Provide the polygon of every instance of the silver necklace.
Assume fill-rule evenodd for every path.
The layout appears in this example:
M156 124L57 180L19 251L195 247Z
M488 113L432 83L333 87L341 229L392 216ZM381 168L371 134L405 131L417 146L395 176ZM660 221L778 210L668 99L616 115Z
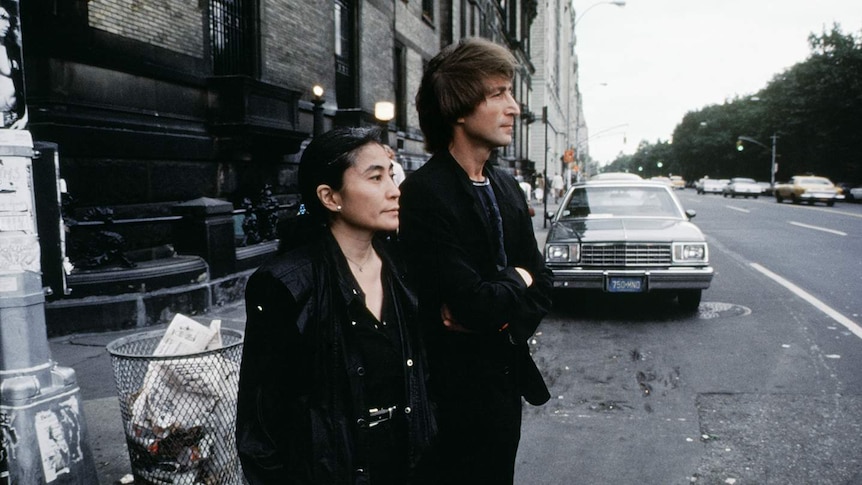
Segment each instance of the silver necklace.
M364 272L364 265L366 265L369 261L374 253L372 249L365 258L362 264L361 264L353 260L345 254L345 258L351 263L352 263L358 268L360 272Z

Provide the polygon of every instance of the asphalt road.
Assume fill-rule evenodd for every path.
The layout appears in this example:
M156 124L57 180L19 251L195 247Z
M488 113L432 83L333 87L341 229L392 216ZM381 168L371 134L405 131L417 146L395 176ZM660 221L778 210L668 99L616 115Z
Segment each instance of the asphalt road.
M526 406L517 470L518 484L837 484L862 483L862 334L857 328L862 321L862 204L839 204L832 208L778 204L772 199L727 199L714 195L699 196L689 189L678 194L686 207L699 213L694 220L706 234L716 275L696 315L681 313L672 301L637 298L609 298L595 294L563 294L533 340L534 355L550 385L553 399L542 407ZM128 332L70 336L50 341L53 359L76 370L81 390L90 443L101 485L113 484L130 471L109 356L104 346ZM229 328L244 328L244 307L235 304L196 318L204 322L219 317ZM534 218L539 246L545 241L540 215ZM542 204L533 203L539 215Z
M696 315L681 313L672 301L638 298L611 298L595 294L560 294L553 313L543 322L533 342L534 355L551 385L553 399L546 406L526 408L517 469L518 484L862 484L862 376L858 371L862 362L862 280L862 204L839 204L832 208L777 204L774 199L727 199L714 195L699 196L688 190L678 193L685 207L699 212L694 220L706 234L716 275Z

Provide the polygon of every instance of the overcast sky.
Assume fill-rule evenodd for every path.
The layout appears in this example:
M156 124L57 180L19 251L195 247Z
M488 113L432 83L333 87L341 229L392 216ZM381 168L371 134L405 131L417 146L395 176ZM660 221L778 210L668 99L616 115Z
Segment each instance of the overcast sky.
M862 31L862 0L627 0L624 8L593 0L573 0L579 21L576 25L576 52L580 61L580 87L584 100L585 117L590 132L589 147L591 156L602 163L612 162L620 152L632 154L640 141L670 140L673 130L687 112L757 92L775 75L809 56L808 35L830 30L834 22L840 23L843 33Z

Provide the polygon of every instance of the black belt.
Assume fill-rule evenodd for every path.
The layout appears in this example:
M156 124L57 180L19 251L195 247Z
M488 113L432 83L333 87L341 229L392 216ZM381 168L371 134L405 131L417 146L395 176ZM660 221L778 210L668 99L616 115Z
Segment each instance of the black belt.
M369 408L367 417L357 419L357 424L362 428L371 428L381 423L388 421L394 417L397 406L395 405L386 408Z

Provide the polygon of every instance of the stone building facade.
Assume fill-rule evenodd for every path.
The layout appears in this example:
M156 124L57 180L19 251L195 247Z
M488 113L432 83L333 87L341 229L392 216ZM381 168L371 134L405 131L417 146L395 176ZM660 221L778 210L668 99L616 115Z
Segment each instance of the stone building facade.
M193 313L241 298L245 277L276 248L274 225L294 215L298 206L296 187L297 164L302 148L312 135L315 115L312 85L322 86L324 128L375 124L374 107L381 100L395 104L395 118L386 123L390 139L408 173L427 160L413 100L426 63L441 47L466 36L483 36L509 46L521 63L514 86L525 113L534 112L534 74L542 71L531 58L535 37L529 34L540 5L534 0L193 0L24 0L21 6L26 92L33 139L56 151L64 193L62 221L66 228L59 253L68 257L64 283L55 283L47 307L49 334L105 328L139 327L162 322L176 312ZM533 173L536 164L531 151L538 125L523 115L511 146L501 149L495 163L514 173Z

